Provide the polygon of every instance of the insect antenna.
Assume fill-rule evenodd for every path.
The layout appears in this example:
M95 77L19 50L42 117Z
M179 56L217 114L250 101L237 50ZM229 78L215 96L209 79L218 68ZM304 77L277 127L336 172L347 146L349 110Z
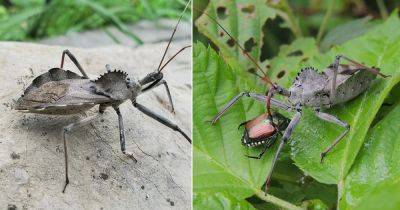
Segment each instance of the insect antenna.
M183 16L185 12L189 6L191 2L191 0L189 0L185 6L185 7L178 20L175 26L171 36L169 40L166 48L163 55L158 67L157 70L159 72L162 70L160 69L165 57L167 52L169 48L173 38L177 30L179 23L180 23ZM187 48L185 47L178 52L178 53L173 56L174 57L178 54L185 49ZM171 60L173 59L170 59L167 63ZM166 65L162 66L165 67L165 66Z
M168 63L172 61L177 55L187 48L191 47L191 45L187 45L189 46L186 46L182 48L168 60L158 71L159 72L160 72L166 67Z
M256 74L258 76L264 81L271 85L272 87L276 87L275 86L268 77L266 73L262 69L259 65L257 61L247 52L244 48L220 23L213 17L209 14L194 7L192 8L198 11L207 16L221 28L234 42L248 58L256 67L264 76L262 78L260 75ZM255 75L255 72L254 73Z

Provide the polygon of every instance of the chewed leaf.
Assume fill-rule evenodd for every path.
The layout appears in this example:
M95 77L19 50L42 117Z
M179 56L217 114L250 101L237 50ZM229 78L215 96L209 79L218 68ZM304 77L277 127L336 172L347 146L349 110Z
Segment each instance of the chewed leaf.
M230 0L211 0L205 12L217 20L240 44L244 46L246 51L247 51L257 60L259 60L261 53L261 48L263 44L263 34L262 27L268 19L276 17L276 11L267 5L266 1L262 0L255 0L251 1L237 0L232 1ZM246 71L254 68L253 64L246 58L236 44L234 40L227 35L217 24L210 19L207 15L203 14L195 23L200 32L204 34L218 46L223 56L227 59L229 64Z

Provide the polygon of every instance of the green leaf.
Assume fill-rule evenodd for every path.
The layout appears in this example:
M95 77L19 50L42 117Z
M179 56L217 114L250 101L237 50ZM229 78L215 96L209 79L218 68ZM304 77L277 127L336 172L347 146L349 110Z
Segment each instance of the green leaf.
M205 12L218 21L237 41L245 46L247 41L247 46L253 46L252 48L248 47L249 53L258 61L261 54L261 49L263 37L262 27L268 19L275 18L276 16L276 10L268 6L264 0L211 0ZM230 65L243 70L248 70L254 68L254 65L243 55L241 51L217 24L213 21L207 15L203 14L195 23L200 32L207 36L213 43L219 47L221 53Z
M322 51L327 51L333 46L338 45L344 43L349 40L353 39L362 35L369 31L372 28L377 25L377 21L370 21L371 17L365 17L365 18L349 21L332 29L326 34L321 43L320 47Z
M194 195L193 204L195 210L206 210L211 209L209 210L220 209L241 210L255 210L255 209L251 204L244 200L239 200L232 196L228 194L218 193L213 194L203 193L199 193Z
M367 139L364 146L360 151L359 155L353 167L345 180L343 191L343 198L340 202L341 209L348 209L361 204L363 199L365 199L370 191L376 191L375 188L379 188L380 183L386 180L400 177L400 103L395 108L388 113L385 118L375 125L373 129L369 132ZM386 203L389 199L384 199Z
M367 195L364 198L360 203L361 204L353 209L362 210L374 210L379 209L392 210L396 210L400 209L400 201L399 197L400 193L400 181L397 177L397 180L389 180L381 183Z
M195 113L193 121L194 125L193 130L194 135L193 148L193 189L195 193L206 193L227 192L234 197L241 200L256 194L263 199L287 208L295 209L296 207L284 201L270 195L264 196L260 189L265 181L266 174L271 164L271 160L277 145L271 149L261 160L256 160L245 157L244 154L248 154L251 152L255 154L261 152L258 150L249 150L240 144L241 134L237 129L238 123L255 116L254 113L261 113L263 109L262 105L258 103L254 103L248 108L242 103L236 104L222 120L213 126L207 121L211 119L223 105L240 92L237 86L238 80L231 70L214 50L201 44L195 44L193 53L194 61L194 85L193 96L195 107Z

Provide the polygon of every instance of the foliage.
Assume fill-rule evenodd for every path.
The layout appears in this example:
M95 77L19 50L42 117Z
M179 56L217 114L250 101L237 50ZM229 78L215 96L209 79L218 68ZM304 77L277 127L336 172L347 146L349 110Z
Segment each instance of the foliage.
M211 1L205 11L225 27L267 71L270 79L288 88L301 67L312 66L322 69L332 63L335 55L344 54L369 66L378 66L382 72L392 76L385 79L378 77L369 89L354 100L331 108L328 112L349 123L351 127L350 131L340 144L328 155L323 164L319 164L320 154L344 129L320 120L312 114L312 110L304 110L302 119L292 136L287 155L302 172L300 176L290 172L292 161L280 162L282 168L274 172L272 194L265 197L260 191L269 168L277 145L271 148L262 160L246 159L243 154L257 154L260 150L246 149L240 145L241 133L235 129L238 124L263 112L263 106L248 99L242 99L213 127L205 122L211 119L223 105L239 92L247 90L265 92L265 85L247 72L254 66L222 30L206 15L202 15L196 22L197 29L203 34L219 49L219 54L201 44L196 44L194 48L194 137L194 192L212 195L222 192L231 196L240 201L254 195L265 201L287 208L297 208L287 203L310 208L320 208L324 209L339 206L343 209L361 208L364 202L371 198L389 195L383 191L388 187L394 194L399 179L397 155L400 130L397 103L390 103L390 109L381 106L385 100L398 102L399 94L389 94L393 88L398 89L400 78L400 63L397 59L400 55L400 20L396 11L384 22L378 20L371 22L368 18L347 22L340 26L330 26L326 35L320 43L313 37L300 38L293 28L298 18L289 13L286 5L265 4L254 8L251 13L242 9L261 4L256 0L239 0L230 2ZM265 30L261 27L264 23L285 16L282 26L290 28L295 38L290 45L282 45L275 56L263 60ZM303 177L319 183L318 188L302 185ZM400 208L399 199L394 198L388 205L388 209ZM273 208L270 206L247 199L256 208ZM317 198L318 194L299 190L304 188L323 193L326 198ZM332 192L328 186L336 185L338 194ZM363 23L366 27L355 27ZM248 41L255 40L249 47ZM340 202L332 204L332 199ZM323 186L328 187L322 192ZM290 117L290 113L283 113ZM382 154L391 151L386 155Z
M87 0L41 0L19 1L9 1L12 5L0 6L0 40L26 40L58 35L63 34L69 31L80 31L86 29L100 28L106 25L113 25L122 32L126 34L138 43L142 43L140 39L126 29L125 23L130 23L135 22L141 19L147 19L154 20L163 17L167 17L178 18L186 3L184 0L175 0L171 1L157 0L145 1L147 0L134 0L130 1L122 0L101 0L97 1ZM191 17L188 11L186 18Z

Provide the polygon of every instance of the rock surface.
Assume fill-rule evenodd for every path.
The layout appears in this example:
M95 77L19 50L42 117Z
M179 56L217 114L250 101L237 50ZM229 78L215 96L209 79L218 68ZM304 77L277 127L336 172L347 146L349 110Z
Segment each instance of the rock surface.
M64 183L64 156L61 135L61 128L85 115L67 116L51 116L21 113L11 109L12 101L17 99L34 78L49 69L60 65L61 52L67 47L11 42L0 42L0 210L13 205L20 209L191 209L191 146L180 134L175 132L144 115L127 102L121 105L126 131L126 150L136 157L137 163L121 153L120 148L117 116L113 109L108 109L102 117L85 126L75 129L67 136L70 172L70 183L64 195L61 191ZM141 78L156 68L166 45L166 42L155 44L148 44L132 49L120 46L112 46L88 49L68 48L77 58L86 71L93 79L106 71L104 66L108 63L113 68L121 69L137 78ZM138 101L176 123L191 136L191 49L178 57L165 69L164 78L168 81L176 110L176 115L169 112L167 94L162 86L138 97ZM172 43L169 56L191 41L187 40ZM68 59L65 68L80 73ZM94 115L97 111L96 107L86 113L87 116Z

